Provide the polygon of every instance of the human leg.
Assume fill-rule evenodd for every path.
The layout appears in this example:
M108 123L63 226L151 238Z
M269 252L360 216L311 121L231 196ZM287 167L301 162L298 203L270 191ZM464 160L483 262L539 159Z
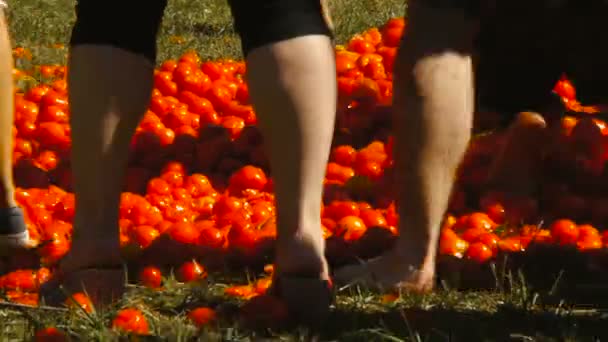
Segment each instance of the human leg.
M387 290L398 287L419 291L431 290L434 284L435 262L440 225L446 210L456 171L469 141L474 107L472 61L472 45L477 22L461 8L449 8L433 6L422 1L412 1L409 5L409 26L400 49L395 71L395 84L393 106L393 124L396 141L396 174L398 178L398 203L400 219L400 235L394 247L382 256L366 264L345 267L337 273L336 280L343 284L360 282Z
M80 0L76 10L77 18L72 34L68 76L72 134L72 162L75 198L77 210L74 220L74 230L70 252L60 261L60 272L74 284L82 283L88 293L87 285L100 291L99 296L108 299L103 295L119 296L123 285L115 282L124 281L116 272L123 272L118 229L118 209L128 158L129 144L136 128L149 103L153 82L153 72L156 49L156 36L166 2L162 0L147 1L145 7L122 6L118 0L101 2L90 0ZM110 269L105 274L97 269Z
M29 237L24 220L22 209L18 207L14 199L15 187L13 180L13 167L12 163L13 143L13 100L13 78L12 73L13 65L12 52L7 23L4 13L4 6L0 6L0 89L1 93L0 98L0 254L19 248L27 247Z
M337 97L334 52L328 26L323 17L323 12L319 0L300 0L296 1L270 0L254 2L246 0L230 1L235 19L235 25L241 34L247 65L247 76L250 86L252 102L256 110L269 152L277 204L276 276L279 280L289 276L325 280L329 278L329 271L324 255L324 241L321 228L320 215L324 175L332 141ZM301 293L297 296L284 295L294 298L306 296Z

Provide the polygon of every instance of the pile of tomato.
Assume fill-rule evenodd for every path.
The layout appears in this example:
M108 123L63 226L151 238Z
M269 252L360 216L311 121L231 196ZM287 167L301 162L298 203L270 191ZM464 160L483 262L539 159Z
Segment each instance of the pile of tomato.
M263 264L268 262L276 229L273 184L262 136L257 127L257 116L250 103L243 61L201 61L195 52L187 52L178 59L164 61L155 72L152 99L132 141L125 188L121 198L119 224L121 243L138 273L138 279L147 286L158 287L167 267L176 267L178 280L189 281L204 277L208 270L219 264ZM494 260L501 252L522 253L533 243L566 246L585 252L608 247L608 232L602 232L608 219L608 175L604 166L607 159L608 126L602 121L588 115L582 118L564 116L559 125L560 135L553 158L547 157L547 176L536 196L514 196L484 188L484 183L496 152L504 142L504 134L499 131L476 137L472 142L461 169L441 234L440 254L484 263ZM335 139L327 169L321 227L328 242L328 256L333 263L347 262L350 258L376 256L391 245L400 230L393 195L393 143L390 134L390 107L392 96L392 72L397 46L406 27L403 19L391 19L383 27L370 29L336 48L337 75L339 96ZM0 285L9 299L36 304L36 291L52 274L54 265L69 250L74 210L70 164L71 144L65 66L41 66L38 71L50 82L40 83L26 90L20 89L15 93L14 162L18 202L27 212L27 227L37 247L31 252L3 260ZM245 296L263 292L268 285L267 280L245 287L230 288L229 294ZM555 89L567 104L577 104L573 87L564 78ZM478 117L490 120L495 114L478 112Z

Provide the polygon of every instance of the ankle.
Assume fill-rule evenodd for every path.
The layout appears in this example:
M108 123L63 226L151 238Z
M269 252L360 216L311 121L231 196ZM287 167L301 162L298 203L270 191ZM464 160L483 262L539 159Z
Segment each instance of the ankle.
M0 208L4 209L9 208L13 208L18 207L17 203L13 200L8 200L2 197L0 200Z
M0 208L9 208L18 206L14 198L14 191L3 188L5 187L0 187Z
M305 236L293 236L288 238L284 238L277 240L275 258L275 263L278 273L287 274L310 275L319 275L323 277L327 276L329 271L324 254L325 244L323 239L318 240L313 237Z
M422 241L419 239L411 239L411 238L406 241L398 241L394 248L389 253L395 258L401 261L417 268L421 268L435 264L436 256L436 243Z

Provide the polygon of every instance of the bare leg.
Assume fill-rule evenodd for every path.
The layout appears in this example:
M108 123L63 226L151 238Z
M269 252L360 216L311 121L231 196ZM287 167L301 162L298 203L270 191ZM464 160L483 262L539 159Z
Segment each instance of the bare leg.
M412 1L408 9L410 21L407 34L400 51L395 71L394 124L397 153L396 173L399 178L398 196L401 234L394 248L381 257L365 265L346 267L337 273L336 281L340 283L361 282L386 290L401 287L417 291L431 290L434 284L436 254L440 225L446 210L456 170L466 149L470 136L474 103L472 64L472 42L476 27L475 21L467 18L461 9L437 9Z
M547 125L544 119L540 114L532 112L523 112L518 114L516 120L512 123L507 132L505 144L492 165L489 182L490 186L516 194L531 194L539 184L539 177L541 177L541 171L542 155L544 151L543 145L548 141Z
M336 88L334 54L330 39L326 36L310 35L291 39L252 50L247 59L252 100L260 119L260 124L269 147L271 166L274 180L278 210L278 231L276 263L278 273L311 276L319 275L321 279L328 279L328 268L324 256L324 241L321 230L320 211L325 170L333 134L336 102Z
M118 214L120 196L123 186L123 173L127 165L130 140L140 119L148 106L152 87L153 64L144 57L111 46L80 45L73 48L70 53L68 81L73 144L72 151L72 162L77 210L74 220L74 233L71 250L61 262L61 269L65 273L88 267L120 265L121 261L118 224Z
M12 132L14 116L13 115L14 108L13 101L13 77L12 75L13 63L11 46L7 24L4 13L4 9L0 5L0 121L0 253L9 249L4 247L26 247L28 240L28 233L23 218L22 210L18 208L14 198L15 189L13 179L12 159L13 145L13 136Z
M12 166L12 152L13 148L12 127L14 118L13 113L13 81L12 72L13 64L10 39L8 33L8 29L3 10L0 16L0 88L3 93L0 97L0 133L0 140L0 184L2 192L0 198L0 208L12 207L16 205L14 198L14 188Z

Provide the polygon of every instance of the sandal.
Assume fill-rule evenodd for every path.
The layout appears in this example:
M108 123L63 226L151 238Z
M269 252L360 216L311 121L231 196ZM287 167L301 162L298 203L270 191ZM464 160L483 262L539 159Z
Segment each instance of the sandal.
M40 302L50 306L63 306L70 295L80 292L85 293L89 298L95 307L100 307L108 305L114 301L121 298L125 292L127 278L124 266L110 265L106 266L98 266L80 269L66 274L60 272L47 282L42 285L40 291Z
M29 234L25 223L23 210L19 207L11 207L7 208L0 208L0 254L7 254L16 249L24 249L28 248L30 243Z

